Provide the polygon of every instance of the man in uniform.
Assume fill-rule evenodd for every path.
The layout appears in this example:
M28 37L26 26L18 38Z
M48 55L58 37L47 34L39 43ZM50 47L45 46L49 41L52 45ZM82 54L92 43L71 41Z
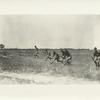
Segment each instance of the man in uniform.
M70 62L72 58L71 54L70 53L66 48L65 50L61 50L62 54L63 61L64 60L66 60L66 63L70 64Z
M100 55L96 47L94 48L94 52L93 56L96 57L100 56Z
M35 55L33 56L38 57L39 57L39 51L36 45L34 46L35 48Z
M47 48L45 51L46 55L46 60L45 58L46 62L49 58L49 60L54 59L51 57L51 53L49 52L48 52Z
M97 67L100 65L100 53L95 46L93 56L94 63L95 63Z
M63 61L60 61L60 57L58 53L54 51L53 52L53 58L54 58L52 62L51 61L51 65L54 61L61 62Z

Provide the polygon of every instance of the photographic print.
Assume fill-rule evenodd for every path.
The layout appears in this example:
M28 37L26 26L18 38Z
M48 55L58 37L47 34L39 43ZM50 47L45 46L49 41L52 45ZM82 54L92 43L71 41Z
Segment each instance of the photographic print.
M99 84L100 80L100 44L100 40L98 36L100 31L100 16L98 15L0 15L0 84L54 84Z

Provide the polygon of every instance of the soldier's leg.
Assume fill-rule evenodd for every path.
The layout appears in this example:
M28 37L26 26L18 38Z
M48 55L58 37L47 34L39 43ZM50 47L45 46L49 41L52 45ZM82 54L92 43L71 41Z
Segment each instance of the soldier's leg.
M73 58L69 57L67 59L67 63L70 64L70 63L72 59Z
M34 58L39 58L39 53L37 51L34 56L36 57Z
M51 64L53 64L56 59L54 56L52 63L51 61Z
M100 57L98 57L98 67L100 67Z
M70 64L71 60L71 57L67 57L67 55L64 60L63 58L63 63L64 65L69 64Z
M46 62L49 58L48 54L45 59Z
M63 62L62 58L58 57L60 58L57 58L57 62L63 63Z
M98 59L95 55L94 60L94 62L97 68L98 66Z

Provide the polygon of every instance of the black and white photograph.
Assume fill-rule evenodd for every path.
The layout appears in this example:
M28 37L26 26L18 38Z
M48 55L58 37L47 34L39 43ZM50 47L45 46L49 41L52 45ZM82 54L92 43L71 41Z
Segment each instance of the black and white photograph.
M0 15L0 84L54 84L100 84L100 44L100 40L98 36L100 31L100 15Z
M100 34L100 1L98 0L40 0L0 0L0 100L100 100L100 38L99 40Z

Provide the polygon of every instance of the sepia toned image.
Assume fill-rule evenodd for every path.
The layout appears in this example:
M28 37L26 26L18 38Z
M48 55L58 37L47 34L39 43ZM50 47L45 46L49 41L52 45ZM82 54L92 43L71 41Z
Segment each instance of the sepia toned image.
M98 15L0 15L0 84L45 84L43 85L50 84L99 84L100 80L100 41L99 37L100 27L100 16Z

